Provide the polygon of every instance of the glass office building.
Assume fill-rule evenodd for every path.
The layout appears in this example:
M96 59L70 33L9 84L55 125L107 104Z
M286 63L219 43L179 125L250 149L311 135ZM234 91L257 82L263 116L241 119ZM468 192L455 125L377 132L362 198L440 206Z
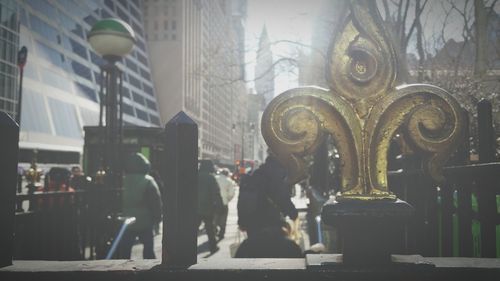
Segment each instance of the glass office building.
M17 10L16 0L0 0L0 110L6 112L15 120L17 105L17 74L18 72L16 63L19 37L18 29Z
M21 157L33 149L62 154L71 152L74 163L75 155L81 153L83 145L83 125L98 125L99 105L100 66L104 62L91 48L87 41L86 36L92 25L102 18L117 17L130 24L136 34L137 42L131 54L125 57L118 65L123 71L124 119L125 125L160 126L160 120L155 93L151 78L149 59L144 37L141 3L139 0L89 0L85 1L69 0L19 0L20 39L19 46L26 46L29 51L28 60L24 73L21 131L20 137ZM68 162L67 156L62 162Z

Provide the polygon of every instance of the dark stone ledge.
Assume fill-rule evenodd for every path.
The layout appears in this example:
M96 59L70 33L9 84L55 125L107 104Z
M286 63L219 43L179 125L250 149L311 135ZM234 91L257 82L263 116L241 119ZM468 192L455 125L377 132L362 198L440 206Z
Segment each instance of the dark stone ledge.
M302 280L404 280L500 280L500 259L468 258L424 258L417 256L397 256L408 264L403 267L371 267L358 268L337 266L321 268L307 269L305 259L237 259L215 260L200 260L188 269L171 269L160 267L160 260L142 260L138 261L124 260L74 261L14 261L14 265L6 267L0 269L0 280L4 281L11 280L21 281L26 280L74 281L85 280L89 281L110 280L126 281L131 280L214 280L218 281L229 280L233 281L244 280ZM417 266L422 263L431 263L435 266ZM416 266L410 266L414 261Z

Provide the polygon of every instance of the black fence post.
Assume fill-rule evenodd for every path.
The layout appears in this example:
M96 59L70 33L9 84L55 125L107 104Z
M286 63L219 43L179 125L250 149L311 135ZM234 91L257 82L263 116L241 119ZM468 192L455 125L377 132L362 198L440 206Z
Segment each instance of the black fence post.
M484 257L496 257L496 216L497 212L496 199L496 194L494 188L494 183L491 175L485 174L478 179L477 188L478 198L479 218L481 226L481 255ZM492 120L492 105L490 101L483 99L478 104L477 110L478 112L478 141L479 163L486 163L493 162L495 158L495 149L494 130Z
M0 226L0 267L12 265L14 238L14 228L15 206L17 175L18 153L19 131L19 126L5 112L0 112L0 133L2 141L0 147Z
M197 229L198 225L197 210L197 189L198 159L198 128L196 123L187 115L181 111L166 124L165 131L165 170L162 174L165 185L162 197L164 209L162 251L162 265L170 267L186 268L197 263Z

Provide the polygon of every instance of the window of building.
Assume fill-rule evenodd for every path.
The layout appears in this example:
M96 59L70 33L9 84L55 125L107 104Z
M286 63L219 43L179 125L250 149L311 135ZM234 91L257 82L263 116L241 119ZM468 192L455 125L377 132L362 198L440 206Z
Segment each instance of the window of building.
M134 75L130 75L129 73L128 77L129 75L129 83L139 89L141 89L141 83L139 79L137 79Z
M172 30L176 30L177 27L176 20L173 20L172 23Z
M42 43L37 40L35 40L36 51L39 57L63 69L65 69L65 63L64 56L59 52L51 47L48 46Z
M118 0L118 1L121 5L127 9L128 7L128 2L125 0Z
M90 81L92 81L92 78L90 69L82 64L76 61L71 61L71 65L73 72L77 75L86 79Z
M168 30L169 27L168 20L164 20L164 29L167 30Z
M142 77L149 81L151 80L150 73L146 70L142 68L141 67L140 72Z
M144 83L143 84L143 88L144 92L151 96L154 96L153 88L150 86Z
M117 13L118 15L123 21L128 22L129 22L129 17L125 11L124 11L119 7L117 5Z
M132 61L131 60L126 58L125 61L127 67L137 73L138 73L138 69L137 64L136 64Z
M135 6L140 8L140 0L132 0L132 2Z
M74 34L83 39L85 39L82 26L74 21L74 20L62 12L59 12L59 19L60 23L63 27L65 30L69 30Z
M98 20L97 19L97 18L90 14L85 17L84 16L84 20L88 25L92 27Z
M137 108L135 108L136 114L136 116L140 119L144 121L149 122L148 115L146 112Z
M143 55L138 52L137 53L137 59L146 66L148 65L147 58Z
M123 113L124 113L131 116L135 116L134 111L132 106L126 103L123 103L123 109L122 107Z
M84 123L84 126L94 126L98 125L99 120L99 113L96 111L90 110L86 108L80 107L80 111L83 123Z
M139 38L136 43L136 44L142 51L146 52L146 47L144 41L140 38Z
M130 98L130 90L126 87L122 87L122 95L125 97Z
M99 85L100 85L101 81L101 78L100 74L101 76L100 72L93 71L95 83Z
M109 8L112 10L114 10L114 5L112 0L104 0L104 4Z
M132 19L131 24L132 27L136 33L142 36L144 36L142 28L134 21Z
M176 34L172 34L172 40L176 40L177 39Z
M129 7L130 13L135 19L139 21L141 20L140 13L132 6Z
M43 37L47 40L55 42L59 42L60 38L58 38L59 33L56 29L36 16L32 14L30 14L31 29Z
M60 74L56 73L51 70L47 68L42 68L40 73L42 80L45 84L50 85L68 93L72 93L73 92L72 87L69 81L66 77L62 77Z
M76 84L75 82L75 87L77 94L78 94L83 97L87 98L95 102L98 102L95 90L87 86L77 82Z
M96 66L99 66L104 65L105 62L103 58L95 53L94 51L90 50L90 54L91 60Z
M158 117L150 114L149 116L150 118L151 123L152 123L156 125L160 126L160 121Z
M147 99L146 98L147 107L155 111L157 110L157 107L155 102L151 100Z
M87 52L86 48L81 44L70 38L69 40L71 45L72 51L79 56L85 59L86 60L88 59Z
M57 135L66 137L71 138L80 139L82 136L81 127L77 119L76 111L73 105L53 98L48 98L50 111L51 113L54 126Z
M108 18L112 18L112 15L105 9L101 9L101 18L103 19Z
M155 31L158 30L158 22L156 21L154 21L153 28Z
M21 131L30 131L51 134L50 121L49 122L48 112L46 111L46 107L39 105L45 103L44 96L27 88L23 90L23 105L21 109L21 114L23 119L21 123Z
M57 19L57 10L54 5L49 4L46 0L28 0L27 3L35 10L43 14L49 18L50 19Z
M134 101L142 105L145 105L146 103L144 97L143 97L138 93L134 91L132 91L132 96Z

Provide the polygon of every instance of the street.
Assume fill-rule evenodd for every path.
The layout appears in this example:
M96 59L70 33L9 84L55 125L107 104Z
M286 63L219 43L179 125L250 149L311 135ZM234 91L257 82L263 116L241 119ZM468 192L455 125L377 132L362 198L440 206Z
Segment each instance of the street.
M235 242L244 240L244 233L239 232L237 222L238 219L237 214L237 210L238 188L234 197L229 203L229 209L226 229L225 238L218 242L220 250L212 255L210 255L207 236L203 230L198 231L198 260L207 259L225 259L230 258L230 245ZM305 213L300 211L299 216L301 223L301 238L299 243L304 251L304 245L309 246L309 241L306 229ZM291 199L299 210L307 206L306 198L299 198L300 193L297 189L297 196ZM161 242L162 238L161 233L155 236L155 253L157 259L161 259L161 248L162 244ZM133 247L132 252L131 259L142 259L142 244L137 244ZM162 228L160 226L160 233Z

